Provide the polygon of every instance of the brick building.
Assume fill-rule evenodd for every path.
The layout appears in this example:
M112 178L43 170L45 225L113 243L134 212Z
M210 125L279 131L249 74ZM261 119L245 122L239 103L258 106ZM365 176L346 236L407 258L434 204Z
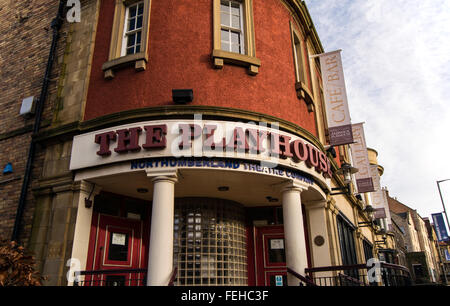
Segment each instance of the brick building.
M430 234L431 227L426 225L430 223L426 218L422 218L415 210L402 203L395 198L390 197L387 191L388 204L392 214L392 218L396 223L404 234L407 253L406 254L407 261L411 271L414 273L416 283L438 282L440 273L439 261L437 259L435 250L436 248Z
M36 117L26 119L18 115L20 101L29 96L42 96L41 89L53 32L58 5L49 1L36 4L26 1L4 4L0 13L7 21L0 28L10 38L0 44L5 94L1 96L0 165L12 164L14 170L1 178L1 230L8 236L12 235L20 188L32 132L36 151L32 164L32 173L19 230L21 239L36 256L40 269L51 285L74 285L73 280L67 278L68 262L72 258L83 273L79 282L88 284L177 285L293 285L322 281L342 286L342 275L352 284L367 284L367 275L358 275L355 268L366 270L365 263L380 253L375 241L380 238L369 214L367 196L356 197L354 183L344 184L344 176L335 172L345 163L351 164L348 144L330 148L319 60L308 57L324 51L304 2L296 0L111 1L81 0L81 22L68 23L61 13L54 59L46 95L40 101L44 106L38 130L32 128ZM277 154L276 162L265 156L264 151ZM220 139L216 130L231 132ZM221 149L212 155L204 148ZM26 39L32 36L31 48Z
M0 85L0 167L2 171L0 175L0 232L3 239L10 238L13 233L14 224L24 175L34 122L34 117L25 117L20 115L22 99L32 96L38 99L41 91L52 39L51 21L57 16L58 8L54 1L3 1L0 5L0 38L0 63L1 67L0 74L2 81ZM45 107L42 118L41 127L49 126L52 121L52 115L51 111L56 100L53 98L57 91L57 78L60 68L55 65L49 85L49 98L45 102ZM24 222L21 231L21 237L25 242L29 237L35 204L30 185L27 191L26 203L27 207L23 217ZM43 150L38 150L34 160L32 178L40 177L44 157ZM65 48L61 47L57 50L57 57L62 57ZM3 169L9 163L12 168L12 172L4 173ZM59 33L64 40L65 34L64 30Z

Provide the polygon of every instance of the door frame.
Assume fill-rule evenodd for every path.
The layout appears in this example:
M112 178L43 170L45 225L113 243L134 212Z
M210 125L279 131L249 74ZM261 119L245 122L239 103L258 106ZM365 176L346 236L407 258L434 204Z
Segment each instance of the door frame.
M284 225L269 225L267 226L259 226L253 228L255 261L254 263L255 269L255 276L254 280L256 286L267 286L267 274L278 274L287 275L287 268L286 263L282 264L276 264L270 268L267 264L267 246L266 244L269 238L269 236L273 236L274 239L281 238L284 240ZM260 233L262 240L259 239ZM261 233L262 231L266 231L266 233Z
M126 270L147 268L148 262L148 253L149 233L147 224L148 224L147 220L138 220L102 214L97 212L93 212L90 234L87 260L86 265L86 271L111 270ZM131 244L131 256L125 265L120 262L116 262L106 259L109 244L110 232L108 229L115 228L120 232L127 232L132 234ZM85 283L88 284L91 280L96 281L98 280L95 276L85 275ZM137 242L138 249L134 249L134 239L138 233L141 241ZM128 225L133 222L139 229L139 233L134 232L136 230ZM101 229L102 223L107 223L112 222L117 224L106 225L104 229ZM104 242L99 236L101 232L105 235ZM99 241L103 241L104 246L99 246ZM121 227L120 222L129 223ZM129 278L131 273L127 273ZM100 251L101 247L104 250ZM116 275L123 275L119 273Z

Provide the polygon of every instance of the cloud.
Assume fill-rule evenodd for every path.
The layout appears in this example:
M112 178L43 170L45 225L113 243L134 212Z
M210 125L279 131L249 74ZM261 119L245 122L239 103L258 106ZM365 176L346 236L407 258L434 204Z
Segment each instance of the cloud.
M447 161L450 144L448 133L450 132L450 104L447 97L450 89L450 1L426 1L410 0L406 1L376 0L335 1L329 0L307 0L306 2L320 38L326 52L341 48L351 116L354 123L364 121L367 144L379 152L379 163L386 168L381 181L397 199L417 210L423 217L442 210L441 204L435 180L450 178L450 165ZM450 203L450 182L441 184L444 192L444 200Z

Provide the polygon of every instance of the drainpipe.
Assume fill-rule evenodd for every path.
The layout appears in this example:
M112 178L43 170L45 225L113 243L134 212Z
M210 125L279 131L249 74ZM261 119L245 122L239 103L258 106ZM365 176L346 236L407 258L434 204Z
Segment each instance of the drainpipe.
M57 42L59 38L59 31L63 23L64 15L65 1L60 0L57 15L51 22L51 27L53 30L53 36L49 55L39 99L37 102L35 120L33 128L32 137L30 144L26 166L20 196L14 226L11 240L14 241L19 242L19 238L23 214L25 208L27 192L32 172L32 166L36 148L36 144L33 138L39 131L43 109L44 109L44 103L47 96L51 73L56 52Z

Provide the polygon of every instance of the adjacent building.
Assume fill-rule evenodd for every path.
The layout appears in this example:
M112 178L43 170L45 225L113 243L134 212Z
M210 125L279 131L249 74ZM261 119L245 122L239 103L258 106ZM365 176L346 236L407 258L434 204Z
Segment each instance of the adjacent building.
M410 269L416 283L431 283L440 282L441 269L439 265L438 254L436 248L436 234L427 218L423 218L413 209L400 202L395 198L390 197L388 191L386 191L392 218L404 234L406 250L406 255L407 265Z

